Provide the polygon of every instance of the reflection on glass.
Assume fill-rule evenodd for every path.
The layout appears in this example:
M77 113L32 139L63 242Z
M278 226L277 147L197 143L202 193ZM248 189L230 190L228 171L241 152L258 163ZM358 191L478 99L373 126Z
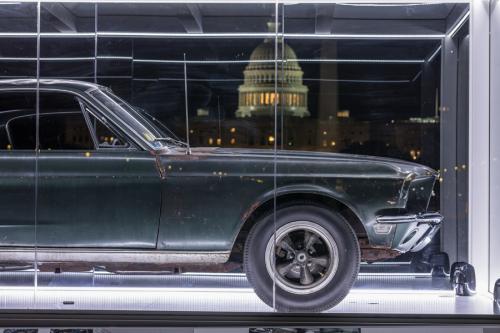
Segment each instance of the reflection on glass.
M36 79L37 42L36 38L37 24L37 3L6 1L0 4L0 166L0 227L1 231L0 246L4 247L0 254L0 285L4 291L2 297L17 297L17 304L22 297L24 308L32 306L33 288L17 288L34 286L33 268L35 267L35 258L34 254L36 222L35 211L36 185L36 131L34 119L36 112L36 95L34 90L22 91L10 89L17 79ZM25 251L26 255L23 260L14 260L5 247L17 246ZM30 87L34 86L33 81Z
M250 56L249 63L245 68L244 73L244 83L238 87L239 95L238 109L235 114L236 118L240 118L260 116L274 117L274 105L277 104L281 111L285 114L294 117L298 117L302 118L310 115L307 109L307 98L308 88L302 84L303 72L298 62L294 51L288 45L281 42L279 46L283 51L286 56L286 62L280 62L280 67L277 78L275 78L275 61L270 61L275 51L274 39L266 39L263 43L256 47ZM274 23L268 23L270 32L276 30ZM275 93L275 81L278 81L279 87L278 93Z
M373 289L375 277L356 279L359 266L362 273L403 273L412 281L397 286L385 281L384 288L449 291L445 254L439 252L439 199L449 202L433 181L446 182L451 172L467 172L463 162L447 169L442 167L444 129L441 95L442 30L450 14L467 8L465 4L450 4L369 6L365 4L189 3L109 3L41 2L40 51L37 47L36 4L30 3L0 5L0 77L6 79L35 78L39 59L41 85L38 116L32 81L8 81L5 85L26 86L27 94L14 93L0 100L0 140L2 181L8 185L3 202L6 236L2 241L5 246L32 246L37 239L40 286L86 286L91 297L102 297L92 287L141 287L142 298L131 296L141 309L156 307L169 310L214 310L214 298L228 310L250 310L321 311L338 305L341 311L356 303L348 294L352 285L359 290ZM38 215L37 234L31 238L34 192L33 149L39 148ZM356 34L381 34L383 30L427 36L423 38L356 38ZM186 296L181 288L216 290L200 298ZM163 293L156 303L147 297L154 293L147 287L157 287ZM10 177L7 168L14 166L23 172ZM104 293L116 306L131 307ZM21 39L5 33L14 31L26 33ZM253 287L262 302L252 293L236 291ZM427 280L415 282L415 271ZM11 207L24 211L16 215ZM71 293L72 300L83 296Z
M35 234L34 206L35 190L35 152L36 140L34 119L35 115L36 97L34 92L0 91L0 180L3 185L1 193L0 208L3 212L0 217L0 223L3 235L0 241L0 246L13 246L30 247L34 246ZM29 259L19 266L29 265Z

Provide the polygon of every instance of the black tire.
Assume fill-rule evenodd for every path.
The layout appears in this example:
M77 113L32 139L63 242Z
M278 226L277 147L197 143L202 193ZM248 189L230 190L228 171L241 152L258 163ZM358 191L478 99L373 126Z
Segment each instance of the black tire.
M261 218L251 230L246 240L244 252L244 269L250 283L261 300L271 307L273 306L273 289L275 284L275 307L278 311L289 312L320 312L331 308L341 302L348 293L355 281L359 271L360 259L360 251L357 236L349 224L341 214L332 211L324 207L308 203L302 203L278 208L276 212L276 230L280 230L281 227L302 221L307 221L321 227L323 231L327 231L336 244L338 259L336 270L330 276L331 280L325 282L319 290L306 294L298 294L285 290L277 283L273 283L273 277L275 273L271 275L266 264L266 250L269 240L274 236L275 230L273 213L271 212ZM328 261L330 266L333 259Z

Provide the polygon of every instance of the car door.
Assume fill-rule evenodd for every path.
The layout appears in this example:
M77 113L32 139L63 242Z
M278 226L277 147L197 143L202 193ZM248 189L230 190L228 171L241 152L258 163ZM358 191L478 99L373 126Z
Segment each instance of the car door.
M39 168L37 246L45 247L152 249L156 247L161 201L160 178L155 166L155 159L150 153L134 147L133 143L128 141L99 114L83 101L71 93L52 91L41 91L40 96L39 119Z
M0 92L0 230L0 246L34 247L35 233L35 172L36 168L35 161L35 129L36 97L34 92L18 90L5 90Z

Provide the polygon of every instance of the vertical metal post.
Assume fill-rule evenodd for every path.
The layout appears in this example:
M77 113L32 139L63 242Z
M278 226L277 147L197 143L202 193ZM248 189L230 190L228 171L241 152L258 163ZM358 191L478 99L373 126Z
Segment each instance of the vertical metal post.
M441 87L440 122L440 199L441 213L445 216L446 220L441 229L441 238L442 250L448 254L452 263L458 260L457 242L457 202L456 198L457 184L455 169L457 156L456 157L457 148L456 146L457 114L457 49L453 37L448 36L443 39L442 46L442 60Z
M278 131L278 117L277 110L278 112L277 104L278 76L278 48L279 38L284 38L278 36L279 12L279 8L280 4L279 0L276 0L275 5L275 20L274 57L275 66L274 69L274 92L275 96L274 101L274 125L273 164L273 221L274 229L273 238L274 248L276 245L276 232L277 228L276 221L277 199L277 193L276 195L277 187L277 157ZM276 271L274 271L273 276L273 308L276 312ZM273 255L273 261L275 260Z
M490 113L489 105L490 101L489 70L490 55L489 44L489 18L490 0L475 0L470 3L471 8L470 23L470 75L469 88L470 94L469 107L470 111L469 124L469 227L469 254L470 262L475 268L477 280L477 292L488 292L489 263L488 254L490 249L489 244L489 195Z
M469 261L468 250L468 231L469 225L467 205L469 196L468 175L468 164L469 154L468 148L469 136L469 80L469 75L470 61L469 57L470 43L470 36L461 36L457 51L458 56L457 71L457 105L456 144L457 147L455 172L456 182L456 213L457 229L456 233L457 237L456 243L457 251L457 261Z
M184 53L183 58L184 56L184 79L185 99L185 107L186 127L186 141L187 147L186 154L190 155L191 153L189 135L189 116L188 97L187 76L186 54Z
M40 112L39 107L40 95L39 91L40 83L40 50L41 42L40 44L41 21L41 2L37 0L37 40L36 51L37 55L36 68L36 106L35 129L35 174L34 215L34 264L34 304L36 304L36 300L38 283L38 259L37 255L38 245L37 229L38 219L38 193L39 171L39 117Z
M492 0L490 10L490 91L494 93L490 93L490 217L489 240L490 246L489 257L490 277L489 286L492 287L496 279L500 278L500 243L499 239L500 233L500 195L500 96L497 92L500 92L500 0Z
M98 56L98 38L97 34L98 26L98 6L97 2L95 3L94 4L94 83L97 83L97 76Z

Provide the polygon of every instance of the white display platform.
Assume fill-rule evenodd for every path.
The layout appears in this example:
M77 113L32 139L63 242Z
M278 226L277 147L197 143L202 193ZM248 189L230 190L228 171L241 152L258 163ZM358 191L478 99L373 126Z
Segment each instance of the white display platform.
M257 297L242 274L187 274L165 275L118 275L107 273L41 273L38 278L39 287L7 285L0 286L0 309L95 310L162 311L270 312L274 311ZM336 307L328 311L332 313L426 314L493 314L493 302L490 294L467 297L455 296L454 291L450 289L446 278L434 278L429 274L414 275L406 274L361 274L351 293Z

